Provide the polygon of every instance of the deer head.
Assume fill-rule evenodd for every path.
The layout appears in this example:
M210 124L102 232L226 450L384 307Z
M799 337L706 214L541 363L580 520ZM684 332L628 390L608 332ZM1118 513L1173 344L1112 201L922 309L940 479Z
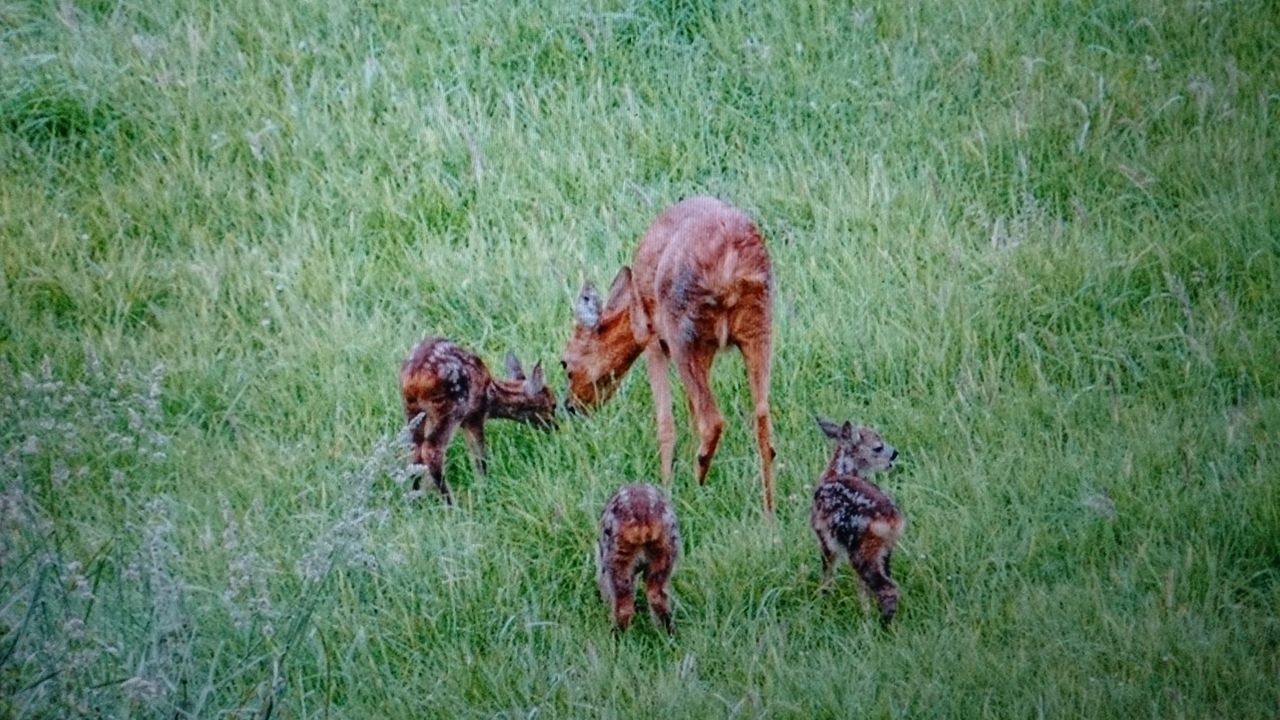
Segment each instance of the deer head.
M854 424L849 421L839 424L816 416L816 421L827 436L836 442L835 452L828 466L829 471L842 476L867 474L890 469L898 454L895 448L884 443L880 435L870 428Z
M584 284L574 304L575 323L573 333L560 360L567 376L569 388L566 400L566 409L587 411L595 408L610 398L622 377L639 355L648 337L648 322L634 287L630 268L624 266L614 279L607 300L603 302L595 288L589 281Z
M487 398L490 406L490 414L497 417L527 422L543 429L555 428L556 397L546 385L541 360L527 377L515 353L509 351L506 357L506 379L493 378L488 390Z

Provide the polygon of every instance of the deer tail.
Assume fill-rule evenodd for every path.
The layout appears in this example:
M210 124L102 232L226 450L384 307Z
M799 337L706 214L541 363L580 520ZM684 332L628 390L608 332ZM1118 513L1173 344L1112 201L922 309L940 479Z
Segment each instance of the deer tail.
M656 523L645 523L643 524L632 524L624 526L619 535L621 540L626 543L634 545L641 545L653 542L659 539L662 534L661 528Z
M871 533L883 539L890 544L895 543L901 535L905 524L904 519L900 516L894 516L886 518L878 519L871 522L868 529Z

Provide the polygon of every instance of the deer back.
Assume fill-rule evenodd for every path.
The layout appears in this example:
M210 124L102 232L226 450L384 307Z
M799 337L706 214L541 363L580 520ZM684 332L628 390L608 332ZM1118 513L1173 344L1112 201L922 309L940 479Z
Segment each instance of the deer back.
M657 219L647 232L636 255L633 275L643 319L633 322L657 334L659 339L668 344L712 344L719 347L769 329L772 282L771 262L760 231L748 215L715 198L695 197L678 203Z
M407 416L412 417L420 413L427 413L428 417L461 419L485 412L487 390L491 380L490 373L480 358L450 341L439 337L430 337L418 344L401 368L400 381Z
M648 484L634 484L621 487L607 502L600 521L601 534L599 556L601 572L629 573L634 567L633 563L642 553L661 557L673 563L679 554L680 536L673 508L660 489Z

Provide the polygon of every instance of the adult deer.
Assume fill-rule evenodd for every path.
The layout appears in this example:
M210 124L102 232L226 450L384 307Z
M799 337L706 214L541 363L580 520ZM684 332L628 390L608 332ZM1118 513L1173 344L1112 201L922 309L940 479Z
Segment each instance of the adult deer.
M667 363L674 364L688 399L700 440L697 455L697 481L703 485L722 432L723 420L709 389L709 371L716 353L732 344L742 352L754 405L756 439L760 455L765 511L771 516L774 508L772 465L774 454L769 407L772 281L771 262L758 227L747 214L715 198L695 197L681 201L663 212L646 231L631 267L619 270L605 303L588 281L575 302L575 328L561 360L569 379L568 409L587 411L606 401L639 355L644 353L656 410L658 442L664 483L671 481L675 431Z

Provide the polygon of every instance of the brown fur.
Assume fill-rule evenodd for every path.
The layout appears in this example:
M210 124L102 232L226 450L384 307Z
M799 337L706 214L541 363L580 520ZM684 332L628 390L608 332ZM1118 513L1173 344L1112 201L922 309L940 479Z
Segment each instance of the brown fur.
M687 395L699 438L696 476L703 484L721 436L723 420L709 389L709 372L716 353L731 345L742 351L753 401L765 508L771 516L774 507L772 466L774 455L769 407L772 294L771 262L759 230L748 215L714 198L696 197L679 202L660 215L645 233L631 268L623 267L615 279L607 301L602 304L591 283L585 285L575 307L576 325L562 358L569 380L568 407L587 411L606 401L635 360L644 353L655 404L663 481L671 480L675 433L667 365L673 362Z
M648 484L633 484L619 489L607 502L600 521L600 536L597 552L597 580L602 599L610 605L615 629L620 632L629 626L635 611L634 577L643 573L650 610L667 633L673 633L669 591L669 582L679 556L680 538L674 511L660 489Z
M876 596L881 612L882 622L887 625L895 617L898 601L898 590L890 575L890 560L893 549L905 526L905 519L889 496L862 475L891 468L898 451L891 446L885 445L876 431L847 422L841 426L819 418L819 425L838 445L815 490L811 524L820 545L823 564L822 588L829 588L838 554L846 557L866 588Z
M508 379L493 378L480 357L443 338L431 337L419 343L402 366L399 377L406 418L412 424L413 461L422 465L448 503L452 504L452 498L443 475L444 453L457 428L461 426L465 433L478 473L486 473L484 423L490 417L517 420L547 429L554 427L556 399L544 382L541 362L527 378L514 354L509 353L507 359ZM420 489L421 477L414 481L414 490Z

